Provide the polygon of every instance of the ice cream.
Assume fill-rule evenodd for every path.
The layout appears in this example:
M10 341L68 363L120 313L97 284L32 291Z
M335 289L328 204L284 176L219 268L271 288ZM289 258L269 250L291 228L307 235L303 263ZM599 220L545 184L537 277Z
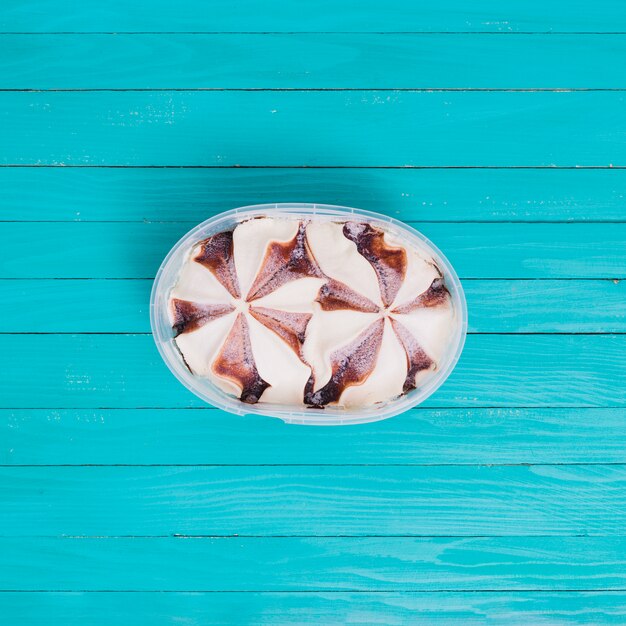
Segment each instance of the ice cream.
M425 249L421 249L368 222L262 217L241 222L231 231L217 233L196 244L188 253L169 296L169 314L175 340L182 359L193 375L209 378L217 387L247 403L270 403L321 408L325 406L366 407L408 393L435 372L459 323L442 273Z

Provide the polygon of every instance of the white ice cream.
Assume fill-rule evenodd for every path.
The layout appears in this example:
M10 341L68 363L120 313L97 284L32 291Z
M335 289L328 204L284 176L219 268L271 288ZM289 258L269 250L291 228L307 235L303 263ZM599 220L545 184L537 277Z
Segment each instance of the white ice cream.
M425 249L414 248L403 240L386 233L381 241L392 249L401 248L406 252L406 264L402 283L393 302L384 309L379 276L373 265L359 250L355 242L343 234L344 223L314 220L306 224L306 241L309 255L317 269L306 276L288 280L262 297L248 301L246 297L259 273L263 271L268 248L276 241L288 247L298 235L300 223L297 219L262 218L249 220L237 226L232 235L232 254L241 297L234 298L210 269L194 260L200 250L199 245L190 251L170 295L171 301L170 319L175 325L174 299L197 305L230 305L233 310L183 332L176 337L176 343L187 365L195 375L208 378L227 393L239 396L243 387L232 379L216 373L214 369L238 314L246 318L248 333L248 344L258 376L269 385L262 392L259 402L298 405L305 405L305 388L309 383L309 392L324 391L331 380L334 354L336 369L339 363L337 355L363 337L377 320L384 318L384 332L372 340L379 351L369 370L357 384L348 384L331 404L348 407L369 406L401 395L409 367L407 350L391 323L392 318L401 323L432 362L432 366L416 375L418 386L435 371L456 331L457 318L449 297L435 306L419 306L408 312L394 313L394 308L407 304L426 291L442 275ZM338 281L367 299L379 308L378 312L365 312L351 309L323 310L317 299L321 289L329 280ZM281 327L271 328L250 313L250 308L290 313L286 327L291 334L286 338ZM305 332L296 340L290 326L292 319L305 324ZM363 351L363 362L374 356Z

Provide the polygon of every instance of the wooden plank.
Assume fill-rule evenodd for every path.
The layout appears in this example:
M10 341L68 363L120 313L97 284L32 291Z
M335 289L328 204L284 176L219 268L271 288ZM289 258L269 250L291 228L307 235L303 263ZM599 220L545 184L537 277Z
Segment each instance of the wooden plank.
M11 306L5 310L5 327L13 332L106 332L139 333L150 332L149 303L152 280L77 280L35 279L31 280L0 280L0 287ZM45 306L46 316L40 315Z
M624 590L626 583L626 539L622 537L403 538L395 537L339 538L180 538L0 538L0 588L13 590L84 591L280 591L284 592L321 591L446 591L585 590ZM554 577L555 570L563 573Z
M403 220L452 222L459 221L581 221L585 222L624 221L626 217L624 194L626 187L626 170L614 169L592 170L536 169L315 169L212 169L88 168L52 167L48 168L0 168L0 220L40 221L185 221L198 223L224 210L250 204L296 201L345 205L381 212Z
M623 383L626 372L626 335L470 335L458 366L440 390L425 402L426 407L626 407ZM2 408L70 408L201 407L204 403L188 391L173 377L162 361L150 335L10 335L0 335L0 369L3 373L4 391L0 400Z
M152 626L170 626L174 620L185 623L206 625L247 624L258 626L300 625L306 623L340 626L347 624L370 626L374 623L389 626L410 623L463 624L467 626L481 626L486 623L499 626L526 626L530 623L596 625L614 625L626 617L626 594L622 592L600 592L546 592L396 593L392 592L372 593L113 593L3 593L1 597L7 621L25 626L74 626L88 623L92 626L109 626L113 622L124 624L148 623Z
M489 89L584 88L625 88L626 80L615 59L626 58L626 37L611 35L534 35L511 37L468 34L398 34L393 36L376 34L204 35L161 34L126 35L117 33L105 35L0 35L0 48L10 49L10 54L0 58L0 89L224 89L363 88L368 89L421 88Z
M626 277L626 224L513 224L483 223L477 224L417 223L412 224L436 244L450 260L461 278L578 278L617 279ZM152 278L173 245L196 224L188 223L87 223L68 222L64 223L0 223L0 236L5 243L0 268L0 278Z
M5 0L0 7L0 29L5 32L104 31L114 32L135 31L233 32L250 31L336 31L515 32L524 31L607 32L626 31L626 12L620 0L602 0L592 6L583 0L556 0L549 2L515 0L504 3L493 0L481 0L469 6L460 0L449 0L439 3L416 3L405 0L393 0L382 5L372 0L345 0L339 5L329 0L304 0L294 5L278 0L238 0L236 5L226 0L215 0L208 5L200 0L190 0L178 6L162 0L128 3L118 0L111 0L104 6L96 0L67 0L61 12L54 0Z
M626 531L626 466L622 465L562 466L303 467L268 466L232 467L0 467L0 491L4 508L0 523L0 535L7 537L54 536L157 536L177 534L221 536L247 535L262 536L354 536L375 535L458 536L623 535Z
M626 333L626 281L600 280L466 280L464 285L469 311L469 332L488 333L500 332L515 333L551 332L568 333ZM10 306L4 311L3 332L85 333L89 332L150 333L148 306L152 283L151 279L121 280L72 280L40 279L18 280L0 279L0 288ZM40 313L45 306L46 316Z
M230 91L126 92L6 92L0 95L0 132L4 146L1 164L47 165L306 166L626 166L626 94L620 91L598 92L309 92L234 92Z
M273 418L251 417L241 419L209 407L189 409L0 409L0 438L4 443L0 463L7 465L156 464L260 464L375 464L379 465L414 464L626 463L626 409L415 409L389 420L352 428L290 427Z
M610 280L604 281L551 280L529 281L504 281L468 280L463 284L468 304L470 332L510 332L514 333L553 332L626 332L626 282Z

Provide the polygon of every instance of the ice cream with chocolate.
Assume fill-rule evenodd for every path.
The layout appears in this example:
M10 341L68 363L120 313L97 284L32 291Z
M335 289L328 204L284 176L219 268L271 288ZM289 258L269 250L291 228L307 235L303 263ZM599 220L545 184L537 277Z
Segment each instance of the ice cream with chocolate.
M188 254L170 294L169 311L177 348L192 374L211 379L219 388L247 403L271 403L317 407L332 406L361 407L388 400L414 389L436 370L458 323L442 273L424 249L420 249L367 222L311 220L263 217L244 221L231 231L218 233L198 242Z

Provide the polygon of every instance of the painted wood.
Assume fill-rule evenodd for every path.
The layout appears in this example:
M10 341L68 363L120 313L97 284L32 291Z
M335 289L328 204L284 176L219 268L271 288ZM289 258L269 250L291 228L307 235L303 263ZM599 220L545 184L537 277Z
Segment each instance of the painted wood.
M624 278L625 93L619 68L626 34L626 7L617 0L536 2L357 3L188 2L181 5L63 0L7 0L0 4L0 31L154 31L154 35L0 35L0 87L36 91L0 93L0 166L0 220L27 224L2 224L3 332L146 333L147 288L162 257L182 231L219 210L258 201L307 200L362 206L416 223L443 248L467 279L473 333L551 333L545 336L472 334L459 368L430 404L387 422L348 429L291 428L271 418L234 418L201 405L178 384L161 363L149 335L0 335L1 405L0 432L0 622L11 624L304 624L620 624L626 614L624 567L626 335L554 335L624 332L624 283L606 279ZM300 88L296 91L138 91L167 87L201 89ZM577 93L475 91L510 88L578 88ZM179 35L175 31L251 31L265 35ZM35 90L79 88L135 91L44 93ZM428 93L392 89L433 87L472 90ZM353 34L355 32L426 31L430 34ZM227 535L231 538L177 538L175 534ZM60 593L44 589L99 589L88 593Z
M11 54L0 58L0 89L109 89L304 88L352 88L379 89L410 88L501 89L520 88L601 89L626 87L626 79L615 59L626 58L626 37L611 35L579 35L477 36L473 34L452 34L435 37L429 34L374 35L370 34L277 34L203 35L161 34L126 35L117 33L105 35L0 35L0 49L10 48Z
M626 171L618 169L569 170L565 169L283 169L187 169L38 167L34 168L0 168L0 220L39 221L181 221L198 223L226 209L258 203L299 201L346 205L385 213L402 220L452 222L497 221L534 222L557 221L626 221Z
M418 464L626 463L626 408L602 409L414 409L390 420L348 428L291 427L276 419L252 416L241 418L207 407L192 409L0 409L0 439L4 442L0 463L4 465L169 464L191 465L214 464L292 465L361 464L373 465Z
M470 224L428 223L412 222L413 226L433 241L449 259L461 278L578 278L617 279L626 278L626 224L504 224L490 223ZM69 222L52 224L0 223L0 236L5 242L3 257L0 261L0 278L153 278L162 261L173 245L196 224L188 223L83 223Z
M626 335L470 335L458 365L441 389L424 403L426 407L626 407L626 397L623 392L623 382L626 375ZM184 388L169 371L161 359L150 335L10 335L0 335L0 363L5 389L0 400L2 408L72 408L201 407L204 403Z
M0 520L0 535L7 537L65 536L157 536L177 534L221 536L226 535L362 536L367 535L468 536L487 535L510 536L570 535L613 536L626 534L626 465L569 466L298 467L274 466L229 467L56 467L0 468L0 491L5 510ZM564 569L554 568L555 576L565 576Z
M0 588L5 589L64 591L82 590L91 591L289 591L462 591L569 590L623 590L626 583L626 538L607 537L403 538L398 537L334 538L142 538L0 538ZM554 579L554 571L564 572L558 578Z
M393 0L384 4L370 0L343 0L340 5L329 0L304 0L294 5L278 0L239 0L234 4L226 0L217 0L208 4L199 0L190 0L177 6L162 0L128 3L118 0L111 0L104 6L96 0L65 0L62 12L54 0L5 0L0 7L0 27L2 31L32 32L77 31L97 32L152 31L218 32L227 31L334 31L517 32L535 31L558 32L626 32L626 10L620 0L603 0L591 6L582 0L555 0L548 2L514 0L504 3L494 0L481 0L469 6L460 0L447 0L443 2L417 3L404 0Z
M109 626L111 622L128 623L148 622L153 626L170 626L174 620L184 623L221 626L231 623L243 626L272 626L311 623L342 626L347 623L369 626L373 623L392 626L405 623L482 625L486 623L501 626L526 626L530 623L598 625L620 624L626 615L626 594L622 592L478 592L406 593L392 592L370 593L253 593L116 593L106 592L40 593L3 593L1 598L6 618L27 626L81 624L88 623L93 626Z
M551 333L626 333L626 280L465 280L464 286L469 312L469 333ZM7 302L12 303L4 312L4 332L82 333L87 332L143 333L150 332L148 309L152 281L148 279L114 280L0 279L0 288Z
M332 166L603 166L626 166L625 92L373 92L234 92L230 91L176 92L7 92L0 94L0 133L4 145L1 164L64 165Z
M614 280L600 281L554 280L516 281L503 281L469 280L464 282L464 289L468 303L470 332L552 333L557 332L626 332L626 282Z
M106 332L137 333L150 332L149 303L152 280L79 280L36 279L32 280L0 280L0 286L6 299L11 305L5 312L4 326L12 332ZM42 309L47 313L42 315Z

